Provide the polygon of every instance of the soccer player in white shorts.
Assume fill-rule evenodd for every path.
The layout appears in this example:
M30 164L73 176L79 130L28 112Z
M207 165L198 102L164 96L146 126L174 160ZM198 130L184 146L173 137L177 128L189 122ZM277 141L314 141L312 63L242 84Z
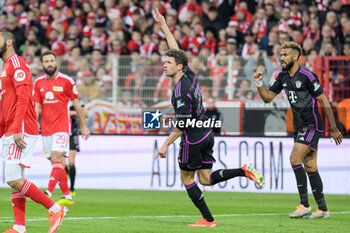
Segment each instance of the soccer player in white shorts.
M81 123L81 135L87 139L90 133L87 127L82 109L79 101L79 97L76 85L73 79L66 75L59 72L57 68L56 54L51 51L46 51L41 55L41 59L45 75L39 78L35 81L34 88L35 110L37 115L41 112L41 133L43 137L43 152L45 156L51 160L52 167L47 190L44 192L49 196L51 196L58 182L63 196L57 203L66 205L70 205L74 204L68 185L66 171L64 165L64 160L69 154L69 136L71 132L71 123L69 113L69 101L72 101L77 113L77 115Z
M13 45L15 41L14 37L12 33L4 30L0 30L0 56L4 62L0 77L0 102L0 139L2 136L3 148L3 155L5 163L5 179L7 183L11 188L12 196L12 206L15 220L14 225L5 231L5 233L26 233L25 220L26 197L44 206L49 211L50 227L49 233L56 232L59 228L62 222L64 216L68 209L54 202L42 192L38 188L36 185L24 178L24 169L30 167L31 158L37 141L39 131L34 106L32 74L24 59L18 56L15 52Z

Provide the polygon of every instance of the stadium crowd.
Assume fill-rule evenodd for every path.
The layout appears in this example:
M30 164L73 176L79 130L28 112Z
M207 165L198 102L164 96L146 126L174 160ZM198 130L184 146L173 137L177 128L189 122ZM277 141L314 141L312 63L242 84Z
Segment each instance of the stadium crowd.
M200 79L204 96L213 96L220 99L229 97L228 90L233 90L234 99L258 99L251 77L255 71L261 70L267 78L265 85L276 76L277 71L281 69L279 56L280 46L285 41L292 40L302 45L304 55L299 62L312 71L314 60L317 56L334 56L341 55L350 56L350 17L348 9L349 0L317 0L313 1L265 0L175 0L171 1L151 0L138 1L134 0L34 0L23 1L19 0L6 0L0 16L0 29L8 29L15 35L18 51L30 65L34 79L42 74L39 54L51 48L61 59L61 70L76 79L81 95L88 101L103 95L108 96L111 91L113 55L120 55L119 64L119 74L122 78L117 83L122 90L120 103L127 105L149 106L163 100L168 100L171 94L171 80L163 74L161 65L168 47L164 35L154 20L156 7L166 16L166 21L181 48L189 54L190 66ZM331 74L333 85L350 86L349 71L345 68ZM233 55L232 72L228 72L228 55ZM229 73L233 75L232 89L228 87L229 83L227 78Z

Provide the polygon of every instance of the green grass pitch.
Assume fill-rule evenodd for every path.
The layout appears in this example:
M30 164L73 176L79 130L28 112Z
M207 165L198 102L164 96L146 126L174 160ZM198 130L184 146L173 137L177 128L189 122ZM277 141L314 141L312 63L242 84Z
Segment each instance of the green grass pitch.
M298 194L248 193L220 192L204 191L205 199L218 224L217 228L191 228L186 225L195 222L200 218L199 213L190 200L185 191L150 191L128 190L77 190L76 203L69 207L69 212L63 222L60 233L83 233L148 232L164 232L168 233L177 232L283 232L303 232L307 233L316 232L350 232L350 195L326 195L326 200L331 213L331 219L290 219L287 213L292 212L298 203ZM27 199L26 215L27 219L27 233L36 233L47 232L49 228L48 213L42 206ZM9 225L13 225L13 215L10 200L10 189L0 189L0 232L5 231ZM55 201L59 199L60 190L56 189L53 197ZM310 203L315 211L317 205L310 194Z

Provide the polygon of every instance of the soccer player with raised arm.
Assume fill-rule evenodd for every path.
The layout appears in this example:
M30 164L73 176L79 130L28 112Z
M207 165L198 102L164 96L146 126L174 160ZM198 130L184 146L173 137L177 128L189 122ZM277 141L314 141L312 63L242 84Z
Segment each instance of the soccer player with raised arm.
M15 220L13 226L4 233L22 233L26 232L25 219L26 197L44 206L49 211L50 227L49 233L58 231L64 216L68 209L56 203L39 190L37 186L24 178L24 172L25 168L30 168L31 159L38 137L39 132L36 113L34 109L33 86L32 75L29 67L23 59L15 53L14 47L15 41L13 34L7 31L0 30L0 56L4 62L0 77L0 138L4 135L2 152L4 157L5 167L5 179L7 183L11 188L12 196L12 206Z
M44 192L50 197L58 181L63 197L56 203L67 205L74 205L67 181L67 176L64 164L64 157L68 157L69 153L69 136L71 132L71 123L69 113L69 101L71 100L81 123L81 134L87 140L90 134L86 124L82 108L80 104L79 97L76 85L73 79L66 75L58 71L57 67L56 54L51 51L46 51L41 55L41 59L45 75L37 79L34 84L35 110L38 116L41 108L41 132L43 140L43 152L46 157L51 160L52 165L52 169L47 190Z
M196 171L201 185L213 185L233 178L239 176L245 176L256 183L261 188L264 183L263 177L259 174L251 164L245 164L242 168L232 169L222 169L212 172L212 166L215 161L213 156L214 136L211 128L200 127L183 127L179 124L173 130L161 147L155 157L155 160L159 155L162 159L166 157L168 148L177 138L181 136L179 163L181 179L191 200L199 210L203 217L195 223L187 226L194 226L215 227L217 224L207 206L202 193L194 179ZM156 8L156 21L165 35L169 46L170 50L166 52L167 57L163 66L164 71L167 76L172 78L175 85L172 96L172 103L175 113L178 122L189 120L202 121L206 120L205 110L202 104L202 97L198 80L196 76L187 65L188 59L184 51L180 50L163 17Z
M281 60L282 70L268 89L263 86L263 74L260 72L256 72L253 77L259 93L265 103L271 102L277 94L284 90L290 103L292 109L294 121L294 145L290 157L290 162L295 174L297 186L300 198L300 205L296 207L296 211L290 214L290 218L328 218L330 215L324 198L322 181L317 168L317 159L318 141L324 131L324 125L317 106L317 102L321 103L324 112L330 123L330 135L338 146L342 141L342 135L337 128L331 107L324 93L317 76L308 70L298 65L298 60L302 52L300 45L294 42L284 42L281 48ZM319 208L311 215L311 207L308 202L307 183L306 172L308 175L311 186L313 195Z

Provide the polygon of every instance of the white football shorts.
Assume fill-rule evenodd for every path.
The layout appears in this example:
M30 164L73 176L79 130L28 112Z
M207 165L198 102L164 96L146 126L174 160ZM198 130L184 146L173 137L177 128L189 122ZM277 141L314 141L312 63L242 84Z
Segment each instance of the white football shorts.
M69 155L69 134L67 133L61 132L48 136L44 136L42 137L43 143L43 153L46 158L50 158L51 156L51 152L54 151L62 152L63 156L68 157Z
M31 159L37 142L38 136L34 135L24 135L24 140L26 143L26 148L22 150L15 144L14 140L13 135L3 138L3 155L5 163L5 178L6 182L16 180L24 176L24 168L30 168Z

